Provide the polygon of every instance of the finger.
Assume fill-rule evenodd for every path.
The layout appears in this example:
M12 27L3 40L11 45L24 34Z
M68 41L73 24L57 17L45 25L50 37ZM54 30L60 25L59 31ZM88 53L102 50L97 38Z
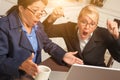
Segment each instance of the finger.
M34 72L39 73L39 70L37 64L34 63L31 67Z
M108 24L108 28L110 32L114 34L118 33L118 26L116 22L114 21L109 21Z
M109 30L113 30L112 29L111 23L113 23L109 20L107 20L107 27Z
M77 55L78 51L74 51L76 52L71 52L71 54L75 55L76 53Z
M79 64L85 64L82 62L84 61L78 58L76 58L76 63Z
M31 70L28 74L32 76L33 77L35 77L37 74L33 71Z
M32 53L30 57L28 59L32 60L34 57L34 53Z
M62 10L62 7L57 7L53 10L56 12L58 12Z
M72 59L70 63L73 64L83 64L83 61L82 60L78 58L73 58L75 59Z
M118 26L117 22L113 22L113 31L114 33L118 32Z
M62 7L58 7L54 10L56 10L56 12L59 16L63 16L64 15L63 8Z
M36 76L32 76L33 78L34 80Z
M33 72L32 75L33 77L37 76L38 73L37 72Z
M117 27L113 27L113 33L115 34L117 29L115 28Z
M36 76L39 72L40 71L36 71L38 70L33 67L31 67L29 71L29 74L32 76Z
M59 6L54 9L58 10L62 10L63 9L62 6Z
M115 37L116 39L119 38L119 32L118 28L115 28L113 32L114 39Z
M58 13L58 11L56 10L54 10L54 14L57 15Z

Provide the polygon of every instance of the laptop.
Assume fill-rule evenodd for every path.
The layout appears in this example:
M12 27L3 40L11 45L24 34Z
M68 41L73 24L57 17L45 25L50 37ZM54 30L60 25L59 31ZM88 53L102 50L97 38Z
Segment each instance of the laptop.
M92 66L84 65L75 64L73 65L72 66L68 72L64 80L120 80L120 69L111 68L103 67Z

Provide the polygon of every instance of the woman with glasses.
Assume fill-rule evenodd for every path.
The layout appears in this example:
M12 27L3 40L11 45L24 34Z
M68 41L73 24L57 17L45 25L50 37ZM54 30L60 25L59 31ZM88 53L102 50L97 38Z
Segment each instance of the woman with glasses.
M33 76L34 77L40 72L37 65L40 64L41 60L41 50L44 49L46 53L47 52L60 64L65 65L65 63L71 64L76 63L82 64L82 61L76 57L71 54L75 54L78 52L66 52L61 48L50 40L49 39L45 33L43 29L43 26L40 21L39 21L41 17L46 15L45 6L46 6L48 1L46 0L18 0L18 4L15 6L14 6L9 10L8 11L6 16L1 18L0 19L0 80L26 80L26 79L23 78L28 78L27 80L33 80Z
M50 37L63 37L65 41L68 51L78 51L78 54L75 56L84 61L82 62L87 65L102 66L106 66L106 64L104 62L104 57L106 50L107 49L108 49L113 58L119 62L120 62L120 35L118 30L118 26L117 23L109 20L107 22L107 29L102 27L98 27L99 14L95 7L96 6L90 5L86 5L88 6L83 7L78 17L78 21L77 23L69 22L61 24L54 24L53 26L54 21L58 18L62 16L63 16L63 12L62 8L58 8L53 11L53 12L43 23L45 26L45 31L48 35Z

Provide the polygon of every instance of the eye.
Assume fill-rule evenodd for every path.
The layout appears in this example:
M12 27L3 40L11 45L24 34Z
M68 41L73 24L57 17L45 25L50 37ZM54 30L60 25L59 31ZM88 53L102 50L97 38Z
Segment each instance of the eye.
M35 12L39 11L37 9L33 9L33 12L37 13Z
M97 25L93 22L89 25L93 26Z
M96 25L92 23L89 25L93 26Z
M88 23L85 21L81 21L82 24L85 25Z
M35 12L36 12L40 9L36 7L35 7L31 9Z
M86 21L82 21L82 23L86 23Z

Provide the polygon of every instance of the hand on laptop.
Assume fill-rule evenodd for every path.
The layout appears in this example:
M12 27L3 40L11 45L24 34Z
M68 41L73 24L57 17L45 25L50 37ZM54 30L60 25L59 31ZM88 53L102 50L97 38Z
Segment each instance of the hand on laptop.
M83 64L83 61L80 59L74 56L74 55L78 53L77 51L75 52L69 52L65 54L63 58L64 62L65 62L70 65L75 64Z

